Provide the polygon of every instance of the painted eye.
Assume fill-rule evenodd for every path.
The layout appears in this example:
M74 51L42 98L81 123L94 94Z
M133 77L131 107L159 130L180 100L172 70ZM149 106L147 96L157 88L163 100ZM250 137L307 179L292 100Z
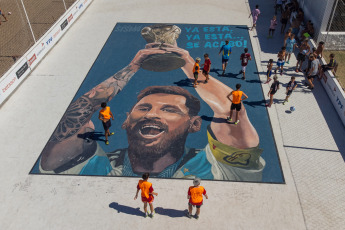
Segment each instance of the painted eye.
M143 107L137 109L140 111L149 111L149 108Z
M163 108L162 111L165 111L171 113L176 113L178 112L174 109L170 108Z

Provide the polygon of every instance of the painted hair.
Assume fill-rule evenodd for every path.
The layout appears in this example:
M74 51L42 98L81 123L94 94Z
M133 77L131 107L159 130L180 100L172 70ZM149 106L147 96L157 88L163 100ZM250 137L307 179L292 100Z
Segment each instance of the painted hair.
M186 106L189 110L188 112L190 116L197 116L200 110L200 100L194 96L188 91L178 86L149 86L141 91L137 97L137 102L138 102L145 97L152 94L157 94L161 93L165 94L178 95L184 96L186 99Z

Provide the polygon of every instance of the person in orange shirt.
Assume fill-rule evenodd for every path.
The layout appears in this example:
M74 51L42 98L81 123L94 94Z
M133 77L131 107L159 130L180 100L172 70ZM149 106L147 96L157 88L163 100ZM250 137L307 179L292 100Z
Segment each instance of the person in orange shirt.
M107 145L109 144L108 137L109 136L114 135L114 132L111 132L110 134L109 128L111 127L111 123L110 119L111 117L113 121L114 119L112 112L110 110L110 106L109 108L105 102L104 101L101 105L102 108L99 113L99 118L102 122L105 132L105 144Z
M152 195L158 195L158 193L155 193L153 187L152 188L152 183L148 182L149 174L150 173L145 173L142 175L142 179L144 180L139 180L139 182L137 186L137 190L134 200L136 200L138 196L139 190L141 190L141 194L142 202L144 203L145 219L148 215L149 216L147 209L147 203L149 203L151 213L150 217L153 218L155 213L154 210L153 206L154 196Z
M199 64L201 60L202 59L198 57L194 60L196 60L192 70L193 72L194 78L194 82L193 86L196 87L196 85L198 85L197 79L198 81L198 75L200 71L200 67Z
M231 92L227 95L227 98L232 102L230 110L230 115L227 119L228 123L232 121L232 118L233 110L237 109L236 110L236 120L235 124L237 125L240 122L238 118L239 113L241 109L241 101L242 101L248 98L248 96L240 90L241 86L241 84L236 84L236 90L235 90ZM229 97L232 96L232 99ZM242 96L244 96L243 100L242 97Z
M197 219L199 218L200 210L201 207L203 203L203 194L208 200L208 196L204 187L202 186L200 186L201 179L199 178L195 178L193 181L193 185L195 186L190 186L188 190L187 200L188 198L189 200L187 217L190 218L192 217L192 212L193 206L196 206L196 211L195 218Z

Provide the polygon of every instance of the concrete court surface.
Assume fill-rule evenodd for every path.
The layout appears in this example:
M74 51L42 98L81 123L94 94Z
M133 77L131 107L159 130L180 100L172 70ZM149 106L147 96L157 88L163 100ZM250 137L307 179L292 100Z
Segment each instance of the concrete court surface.
M286 184L266 184L206 181L202 183L209 195L209 199L205 200L199 220L184 218L181 214L187 207L186 191L191 182L186 180L176 180L152 179L155 190L159 195L154 203L157 213L153 220L138 216L138 208L142 209L142 202L133 200L137 182L136 178L120 178L65 176L27 175L80 85L112 30L117 22L232 24L246 24L250 25L248 3L239 0L210 2L194 1L189 2L181 1L127 1L95 0L63 38L5 104L1 107L0 116L1 175L0 200L0 223L1 229L177 229L210 229L341 229L344 220L343 207L344 197L341 193L344 188L344 162L340 154L341 150L331 133L335 127L341 130L336 133L343 136L343 127L336 123L337 115L327 114L328 118L335 120L328 128L316 100L320 98L327 103L323 95L313 97L310 93L307 101L301 99L300 104L305 107L311 106L315 115L305 126L303 121L296 119L296 115L303 116L300 111L288 117L284 109L275 105L269 112ZM259 71L262 72L261 60L276 55L262 50L263 43L262 36L253 32L251 36ZM296 145L303 141L304 146L312 146L320 140L328 141L326 147L333 151L327 151L309 152L302 148L298 150L286 147ZM303 139L303 131L308 131L308 135L319 134L322 127L323 134ZM312 154L323 157L333 164L324 164ZM274 11L269 2L265 3L268 11ZM310 122L319 122L319 126L315 128ZM263 91L267 94L268 86L264 84ZM300 159L302 155L309 158ZM304 128L308 124L309 130ZM330 187L327 181L332 182Z

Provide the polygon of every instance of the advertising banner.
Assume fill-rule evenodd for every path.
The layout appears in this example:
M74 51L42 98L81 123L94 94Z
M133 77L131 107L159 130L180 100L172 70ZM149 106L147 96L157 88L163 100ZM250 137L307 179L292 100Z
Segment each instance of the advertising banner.
M57 42L67 30L76 20L92 1L93 0L79 0L71 7L66 12L42 38L25 54L23 56L0 80L0 85L1 89L0 94L0 106L5 100L13 91L19 84L44 57L49 51Z

